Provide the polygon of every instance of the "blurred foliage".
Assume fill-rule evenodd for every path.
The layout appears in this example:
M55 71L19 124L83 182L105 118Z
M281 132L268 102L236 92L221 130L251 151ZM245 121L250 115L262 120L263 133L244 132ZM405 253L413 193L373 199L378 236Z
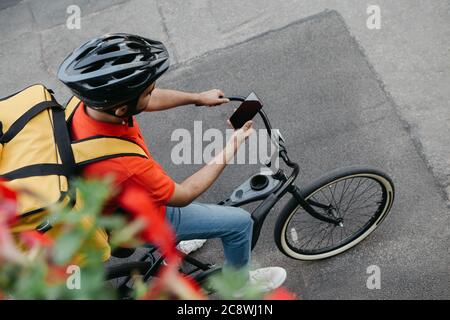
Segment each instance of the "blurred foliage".
M46 241L46 235L32 234L36 241L35 245L25 250L21 249L15 252L24 256L20 263L14 259L4 261L0 260L0 288L6 298L19 299L112 299L116 297L115 293L105 280L105 269L103 259L103 252L98 248L87 244L99 228L107 229L115 240L110 243L114 247L126 242L135 242L136 234L142 227L137 228L136 224L131 224L131 229L124 218L117 215L101 216L103 205L112 193L110 181L86 180L78 178L71 183L74 189L78 190L80 197L84 201L76 211L73 207L56 204L49 207L48 221L53 226L61 230L51 241L52 245L43 245L42 241ZM77 256L82 257L82 265L70 273L72 263L77 260ZM68 284L74 279L79 279L79 287ZM17 240L15 243L10 245L17 245Z
M15 220L12 216L17 214L17 193L8 188L0 181L0 299L116 299L118 296L114 287L105 281L105 268L102 249L89 243L99 228L107 230L109 235L109 243L112 249L122 246L139 247L142 243L142 234L146 234L156 239L165 238L159 242L166 247L166 261L158 275L149 283L144 283L141 277L135 276L132 297L136 299L206 299L205 292L191 279L179 273L181 260L176 250L169 249L175 247L174 236L171 227L151 216L143 205L138 204L133 214L134 220L129 223L124 216L114 214L106 216L101 214L104 204L115 194L110 179L100 180L86 180L78 178L71 182L71 193L77 191L82 201L78 208L56 204L48 208L48 222L58 231L53 238L35 231L14 235L9 232L9 228ZM248 270L227 270L209 278L207 286L223 299L260 299L264 296L256 286L249 286L247 282ZM145 203L145 194L138 195L138 190L132 190L133 196Z

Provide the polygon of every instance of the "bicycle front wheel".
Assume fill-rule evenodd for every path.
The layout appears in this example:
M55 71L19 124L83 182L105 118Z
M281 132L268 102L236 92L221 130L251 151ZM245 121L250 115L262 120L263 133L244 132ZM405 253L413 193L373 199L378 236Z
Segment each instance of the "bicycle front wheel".
M342 224L338 225L322 221L313 217L302 208L294 197L290 199L277 220L275 228L275 240L278 247L285 255L298 260L316 260L328 258L341 253L353 247L362 241L376 229L388 214L394 201L394 185L388 175L378 169L366 167L348 167L333 171L316 180L301 191L304 198L313 205L314 209L322 214L342 219Z

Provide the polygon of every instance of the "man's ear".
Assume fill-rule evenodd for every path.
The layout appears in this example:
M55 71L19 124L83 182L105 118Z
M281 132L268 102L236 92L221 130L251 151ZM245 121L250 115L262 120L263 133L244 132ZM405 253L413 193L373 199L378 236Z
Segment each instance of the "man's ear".
M115 110L115 116L119 117L123 117L127 112L128 111L128 107L125 105L120 107Z

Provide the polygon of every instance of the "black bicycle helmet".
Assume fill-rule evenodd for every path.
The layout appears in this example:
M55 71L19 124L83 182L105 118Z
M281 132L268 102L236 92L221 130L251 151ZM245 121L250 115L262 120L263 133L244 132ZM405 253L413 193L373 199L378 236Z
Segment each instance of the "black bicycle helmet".
M169 56L166 48L161 42L134 35L122 33L107 34L89 41L73 51L63 62L59 67L58 78L71 89L74 95L86 103L89 107L110 113L117 107L123 105L130 105L126 116L131 117L136 111L136 104L140 94L161 76L169 68Z

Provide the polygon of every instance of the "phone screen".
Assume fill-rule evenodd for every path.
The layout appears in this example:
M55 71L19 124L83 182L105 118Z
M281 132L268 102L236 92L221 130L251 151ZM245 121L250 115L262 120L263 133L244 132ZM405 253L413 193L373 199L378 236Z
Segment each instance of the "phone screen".
M246 99L233 114L229 119L234 129L238 129L242 127L246 122L254 118L255 116L262 107L262 105L255 93L251 93Z

